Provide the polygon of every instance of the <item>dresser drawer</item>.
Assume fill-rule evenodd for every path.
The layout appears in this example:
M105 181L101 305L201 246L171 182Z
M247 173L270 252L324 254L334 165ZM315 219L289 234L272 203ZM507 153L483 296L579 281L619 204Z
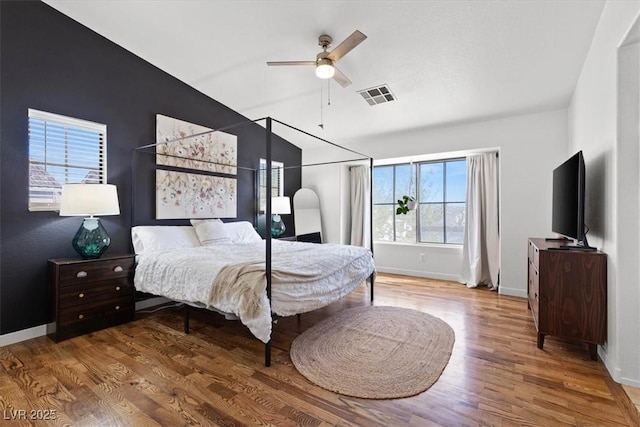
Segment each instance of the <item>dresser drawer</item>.
M59 297L59 309L63 310L70 307L87 304L92 304L101 301L120 298L118 297L131 296L134 291L133 287L127 278L119 278L113 280L90 283L70 285L61 289Z
M133 274L134 262L133 258L123 258L119 259L106 260L98 262L74 263L59 266L59 279L61 288L98 281L120 278L127 278Z
M533 242L529 241L528 242L528 260L529 258L530 262L533 262L533 255L535 246L534 246Z
M96 319L103 321L111 317L118 317L124 315L131 318L134 310L134 299L130 296L104 301L93 304L86 304L73 307L60 311L59 316L58 328L77 323L91 323Z
M533 267L533 265L529 265L529 282L528 293L529 305L532 311L533 317L536 324L539 329L539 309L540 305L539 284L539 275L538 270Z

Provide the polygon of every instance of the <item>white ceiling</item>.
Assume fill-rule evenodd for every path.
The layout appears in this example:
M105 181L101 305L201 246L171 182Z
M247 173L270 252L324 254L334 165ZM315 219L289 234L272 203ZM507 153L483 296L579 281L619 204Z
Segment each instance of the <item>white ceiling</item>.
M569 103L604 5L604 0L476 1L264 1L84 0L44 0L48 4L202 92L251 119L269 116L342 145L364 140L373 134L391 134L428 127L469 122L566 107ZM369 37L340 61L337 65L354 83L345 89L330 81L331 106L326 105L327 83L315 77L313 67L266 67L266 61L293 60L313 60L320 49L316 42L319 35L328 34L334 38L334 47L357 28ZM397 97L397 101L370 107L356 91L386 83ZM322 118L324 130L317 127L321 122L321 87L325 97Z

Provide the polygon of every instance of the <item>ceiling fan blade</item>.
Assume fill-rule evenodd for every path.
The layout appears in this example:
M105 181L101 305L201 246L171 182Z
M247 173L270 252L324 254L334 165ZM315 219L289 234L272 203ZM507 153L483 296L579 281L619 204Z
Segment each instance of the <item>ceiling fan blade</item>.
M341 43L337 47L331 51L327 57L334 62L338 61L341 58L367 38L368 37L358 30L356 30Z
M269 66L280 66L299 65L316 65L316 61L271 61L266 63Z
M334 65L335 72L333 76L333 79L337 82L343 87L347 87L348 86L352 83L350 79L344 74Z

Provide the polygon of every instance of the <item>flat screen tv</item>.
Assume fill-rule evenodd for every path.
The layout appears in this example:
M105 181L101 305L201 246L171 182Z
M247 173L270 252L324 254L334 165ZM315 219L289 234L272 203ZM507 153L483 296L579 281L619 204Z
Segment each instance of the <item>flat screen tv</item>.
M575 245L565 244L561 245L559 249L596 250L588 245L584 218L585 206L585 165L582 151L579 151L559 166L553 172L553 192L552 215L552 231L566 237L577 240Z

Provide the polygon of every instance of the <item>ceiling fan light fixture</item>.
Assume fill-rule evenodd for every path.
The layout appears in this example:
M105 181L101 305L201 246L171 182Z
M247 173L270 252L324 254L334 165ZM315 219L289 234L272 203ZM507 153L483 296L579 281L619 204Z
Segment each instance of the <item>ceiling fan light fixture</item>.
M333 65L331 60L324 58L326 59L321 59L317 61L317 64L315 72L317 77L323 79L328 79L333 77L335 73L335 69Z
M326 34L319 36L318 44L323 50L316 55L316 61L267 61L267 66L287 66L292 65L305 66L316 65L315 73L318 78L325 79L333 78L340 86L345 87L349 86L352 82L347 76L333 65L337 62L368 37L358 30L356 30L339 44L336 48L329 52L327 49L331 47L332 42L332 38Z

